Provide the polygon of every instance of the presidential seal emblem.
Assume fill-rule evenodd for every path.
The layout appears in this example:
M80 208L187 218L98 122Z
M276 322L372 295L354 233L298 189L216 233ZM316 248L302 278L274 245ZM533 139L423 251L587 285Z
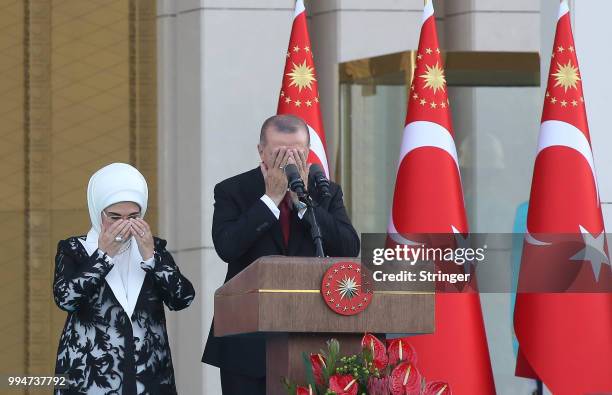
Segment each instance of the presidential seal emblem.
M373 295L373 291L370 283L365 281L360 264L355 262L337 262L328 269L322 279L321 293L326 304L335 312L342 315L354 315L359 313L366 309L371 302Z

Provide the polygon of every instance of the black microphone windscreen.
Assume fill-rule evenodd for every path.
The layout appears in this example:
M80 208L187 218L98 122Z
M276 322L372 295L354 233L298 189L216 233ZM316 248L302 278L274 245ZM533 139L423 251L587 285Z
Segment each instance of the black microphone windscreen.
M294 164L287 164L284 168L285 174L286 174L288 178L292 179L297 177L298 179L300 176L299 171L296 165Z
M325 176L325 173L322 167L317 163L313 163L310 167L310 174L315 175L320 173L324 175L322 176Z
M314 182L315 186L320 193L322 197L329 197L330 195L329 186L330 188L330 183L321 165L317 164L312 164L310 168L309 177L310 181Z

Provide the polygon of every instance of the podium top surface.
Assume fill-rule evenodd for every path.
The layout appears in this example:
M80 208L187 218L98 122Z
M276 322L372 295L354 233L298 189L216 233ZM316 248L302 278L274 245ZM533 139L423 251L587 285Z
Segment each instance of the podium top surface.
M215 336L222 336L253 333L284 332L344 333L432 333L434 326L434 292L422 292L374 291L372 302L366 310L356 315L344 316L333 312L325 303L320 291L322 278L328 268L338 261L360 263L359 258L322 258L270 256L258 259L217 290L215 294Z

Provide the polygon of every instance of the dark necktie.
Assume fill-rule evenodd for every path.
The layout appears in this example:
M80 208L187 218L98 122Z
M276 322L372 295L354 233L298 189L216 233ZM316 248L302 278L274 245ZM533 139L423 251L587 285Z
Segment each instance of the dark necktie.
M285 196L281 202L279 206L280 214L279 218L285 247L289 246L288 245L290 233L290 225L291 201L291 197L288 191Z

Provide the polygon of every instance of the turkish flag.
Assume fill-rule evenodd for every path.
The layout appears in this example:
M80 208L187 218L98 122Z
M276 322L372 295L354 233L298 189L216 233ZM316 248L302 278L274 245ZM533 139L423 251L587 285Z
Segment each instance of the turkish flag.
M612 304L610 263L607 252L604 227L597 185L580 75L567 4L564 0L560 7L544 105L532 183L522 261L514 317L514 326L519 345L516 374L524 377L539 378L555 394L612 393Z
M428 1L425 7L413 80L409 93L407 113L394 194L392 212L388 230L389 237L397 243L411 244L410 235L430 233L466 235L468 231L459 168L452 127L447 88L442 60L439 48L432 2ZM418 357L418 368L428 381L437 380L448 382L454 394L495 394L495 389L478 293L468 289L458 293L437 293L435 301L435 330L434 334L413 336L406 339L416 350Z
M289 114L299 117L305 121L308 126L310 137L310 152L307 162L320 164L325 171L329 179L330 175L326 151L326 141L320 107L318 87L314 62L307 25L305 8L302 0L297 0L291 34L288 47L280 95L278 105L277 114Z

